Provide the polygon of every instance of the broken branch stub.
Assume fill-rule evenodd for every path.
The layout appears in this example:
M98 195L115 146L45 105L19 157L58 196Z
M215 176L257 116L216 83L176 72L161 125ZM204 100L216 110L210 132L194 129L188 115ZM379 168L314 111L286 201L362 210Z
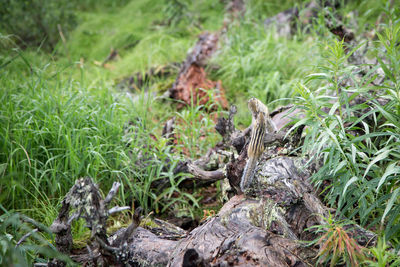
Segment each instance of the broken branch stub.
M87 226L91 231L91 238L95 248L88 248L89 256L83 261L99 264L108 264L111 262L118 262L121 252L119 247L112 247L108 241L106 221L109 215L114 212L125 210L130 207L114 207L110 209L106 208L116 194L121 184L115 182L104 200L102 198L98 187L91 178L88 177L77 180L73 187L69 191L63 200L61 209L57 218L53 223L51 227L52 232L56 234L56 246L59 251L69 255L72 245L71 224L73 220L80 218L84 218ZM124 244L128 237L125 235L131 235L133 231L137 228L140 209L137 209L132 224L126 229L127 233L117 241ZM51 266L64 266L65 264L58 260L53 260ZM69 214L71 208L76 210L70 218Z

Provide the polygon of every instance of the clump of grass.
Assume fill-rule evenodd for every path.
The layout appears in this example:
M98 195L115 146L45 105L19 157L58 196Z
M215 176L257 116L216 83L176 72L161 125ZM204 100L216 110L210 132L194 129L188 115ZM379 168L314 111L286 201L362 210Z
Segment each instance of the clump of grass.
M205 154L209 148L214 147L221 137L215 131L216 118L223 113L222 108L219 103L214 97L214 93L210 89L205 97L208 99L206 103L202 105L196 104L192 96L191 100L191 104L184 109L176 113L177 120L176 127L176 132L178 139L177 149L189 157L193 159L199 158ZM198 103L202 100L197 99L196 103ZM204 90L200 88L197 90Z
M32 208L41 205L36 201L43 200L45 196L49 200L65 194L76 178L87 175L97 178L97 182L109 184L109 179L116 178L112 171L120 169L121 162L127 159L125 147L121 139L124 124L129 118L128 108L127 104L117 102L114 93L105 85L90 89L82 88L77 81L58 78L49 81L41 74L46 69L34 69L32 75L22 83L7 76L0 76L0 82L6 90L1 90L0 97L5 104L1 107L0 114L1 126L1 151L0 156L3 168L2 177L0 184L2 201L7 200L6 209ZM95 90L96 94L90 93Z
M246 103L246 99L250 97L256 97L266 103L273 109L277 104L269 104L273 101L285 97L292 96L294 85L313 69L313 65L317 63L320 57L318 48L313 38L301 39L301 36L295 36L291 39L278 36L274 28L265 29L263 22L255 23L246 17L239 25L233 25L228 31L225 43L220 54L213 61L221 67L217 74L217 78L221 79L227 91L227 95L230 100L236 103ZM249 116L239 113L247 110L240 107L238 117L239 123L248 124Z
M308 1L294 0L285 0L279 1L275 0L271 1L255 0L246 1L246 17L250 18L258 22L262 22L268 18L273 16L280 12L296 7L300 7L303 3Z
M128 2L123 6L109 10L88 10L78 13L80 22L67 41L67 51L64 50L64 46L60 43L57 50L65 56L69 55L72 61L78 61L82 59L86 66L94 72L103 70L92 63L101 63L107 56L112 48L117 49L120 56L119 60L109 63L109 67L104 73L111 79L125 77L135 72L143 72L152 67L174 62L179 62L184 59L188 50L196 41L198 34L205 30L216 30L222 23L224 8L222 3L209 0L194 1L174 1L181 2L187 8L175 11L173 1L139 0ZM168 24L169 17L177 12L182 15L182 19L172 24ZM187 16L196 20L197 24L191 24L192 20L187 18Z
M399 266L400 262L400 256L395 253L390 247L387 243L385 236L379 236L378 239L376 246L374 247L369 248L369 251L368 258L364 263L364 264L368 264L369 267L385 267L387 266L392 267Z

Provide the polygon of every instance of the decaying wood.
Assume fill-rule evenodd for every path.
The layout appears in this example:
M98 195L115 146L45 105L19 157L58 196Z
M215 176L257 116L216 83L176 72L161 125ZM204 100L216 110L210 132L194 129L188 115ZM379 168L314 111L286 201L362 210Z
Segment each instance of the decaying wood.
M69 191L63 200L61 209L57 218L51 226L51 230L56 236L56 247L61 253L70 254L72 245L71 225L72 221L81 218L85 219L87 226L91 231L91 237L94 247L89 249L91 257L86 261L91 261L95 264L103 265L118 261L118 256L121 248L111 247L108 240L106 229L107 229L106 222L110 213L107 207L110 203L112 199L116 194L120 185L119 183L115 182L104 200L102 198L97 185L93 182L91 178L88 177L77 180L75 184ZM129 232L123 236L125 240L120 239L119 243L123 243L138 225L137 221L133 220L132 225L127 228L124 233ZM54 260L48 265L53 266L65 266L65 263L60 260ZM109 210L125 210L126 207L115 207ZM69 217L71 209L77 210Z
M30 231L26 234L22 236L15 246L15 248L19 248L17 247L21 245L21 243L22 243L29 237L33 234L37 232L40 229L36 228Z
M204 68L208 60L216 50L218 45L219 35L218 33L211 33L205 32L199 36L199 39L192 51L188 54L186 59L182 65L176 80L169 90L170 97L181 102L177 105L180 107L194 103L203 105L209 101L208 91L212 90L214 94L214 99L220 103L223 108L227 108L228 105L222 85L221 81L215 82L207 79Z
M178 241L168 240L153 234L148 230L140 228L132 237L131 245L127 249L133 263L140 264L144 266L197 266L227 266L231 265L236 266L314 266L317 252L316 250L298 241L316 239L316 234L305 229L314 225L323 223L322 216L327 216L327 209L315 195L312 187L308 182L308 178L312 169L303 169L305 159L285 157L278 157L260 163L257 170L257 180L248 194L232 197L222 208L216 216L211 218ZM355 235L362 236L364 240L371 240L375 238L373 234L358 227L357 231L349 229Z
M193 177L188 179L191 179L199 181L208 182L208 184L212 183L219 180L226 178L225 172L222 170L207 171L194 164L189 161L182 164L184 164L185 165L180 167L183 168L179 171L181 172L188 173L193 175Z
M116 59L119 57L118 51L116 49L112 48L111 47L110 53L107 57L103 62L103 63L100 65L104 67L107 63Z
M162 137L168 139L167 145L172 145L175 141L175 137L176 139L174 132L175 122L176 118L174 115L174 117L168 120L164 125L162 133Z
M236 18L244 14L245 12L245 4L243 0L225 0L226 3L225 8L228 12L228 14L230 14L234 17L232 18Z
M223 117L219 117L216 124L215 129L222 137L223 138L222 143L227 146L231 146L231 136L234 134L235 130L233 119L233 118L237 112L237 108L235 105L231 105L229 112L228 118Z
M55 244L58 251L65 254L69 255L73 243L72 239L71 226L72 221L69 221L69 210L70 206L65 197L61 204L62 205L57 218L53 223L50 228L55 235ZM53 259L49 264L49 266L65 266L65 263L57 259Z

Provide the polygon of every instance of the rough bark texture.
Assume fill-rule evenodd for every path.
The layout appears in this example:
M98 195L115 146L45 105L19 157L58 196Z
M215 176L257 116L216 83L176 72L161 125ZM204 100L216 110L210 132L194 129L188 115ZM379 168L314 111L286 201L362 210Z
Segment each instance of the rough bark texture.
M127 249L133 263L148 266L271 266L313 266L317 252L314 248L306 246L298 240L312 240L317 236L306 229L314 225L323 223L322 216L327 216L327 209L315 195L312 187L307 180L312 169L303 170L304 160L299 158L292 158L283 156L260 162L257 168L257 178L246 195L237 195L230 199L222 208L216 216L209 219L186 236L175 241L154 234L149 230L138 228L134 235ZM366 240L371 240L375 239L375 235L358 227L349 230L354 236L358 235L359 244L366 244Z

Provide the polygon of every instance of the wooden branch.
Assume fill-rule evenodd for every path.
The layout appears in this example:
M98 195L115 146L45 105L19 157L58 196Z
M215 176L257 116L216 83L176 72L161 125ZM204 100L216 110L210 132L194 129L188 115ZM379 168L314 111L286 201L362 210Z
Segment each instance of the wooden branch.
M114 213L120 212L125 210L129 210L130 208L129 206L125 206L121 207L117 206L115 207L114 207L108 210L108 214L110 215Z
M38 231L38 228L36 228L32 230L23 236L21 238L17 243L15 246L15 248L18 248L21 243L23 242L30 236Z
M188 173L192 174L193 176L192 180L193 179L201 181L214 182L225 178L226 177L225 173L221 170L211 171L205 171L200 168L197 166L191 163L188 163L187 166Z
M237 108L235 105L231 105L230 108L228 118L223 117L219 117L216 124L215 129L222 137L224 141L222 141L224 145L228 146L230 145L231 135L235 132L235 128L233 119L235 115L237 112Z
M225 97L224 90L220 81L215 82L207 79L207 75L204 69L206 63L214 53L217 50L220 33L213 33L205 32L200 35L196 44L192 50L188 54L184 62L183 63L175 81L169 91L169 96L174 99L179 101L178 108L181 108L186 105L190 105L191 103L203 105L207 103L209 99L207 92L209 90L213 90L215 100L220 103L223 108L228 108L228 103Z
M104 200L104 205L108 205L116 194L117 193L120 186L120 183L116 182L114 182L111 189L110 190L108 194Z
M313 188L307 181L313 169L302 169L297 166L304 166L304 158L278 157L260 162L256 170L257 176L250 190L246 192L247 196L241 195L233 197L222 207L217 216L210 218L187 235L176 241L168 240L145 229L138 227L125 251L129 258L130 262L144 266L192 266L196 264L200 266L224 266L228 265L245 266L259 265L264 266L315 266L317 250L304 244L298 240L312 240L318 237L316 233L307 230L311 226L323 223L322 217L327 216L328 210L315 195ZM376 236L358 226L357 231L349 230L353 237L357 234L362 237L356 240L376 240Z
M176 118L174 115L174 117L168 120L165 124L163 128L162 135L164 138L168 139L167 145L171 145L174 143L175 139L174 128Z
M70 205L66 198L63 199L62 205L57 218L52 224L50 228L52 232L56 235L55 240L56 247L58 251L65 254L69 254L71 248L73 243L72 239L71 228L71 221L69 221L69 211ZM60 263L61 267L63 265ZM59 260L54 260L57 261Z
M139 208L137 208L132 216L132 223L124 230L123 234L119 235L112 243L112 246L115 247L119 247L129 240L132 234L137 228L140 224L140 215L143 210L140 206Z

